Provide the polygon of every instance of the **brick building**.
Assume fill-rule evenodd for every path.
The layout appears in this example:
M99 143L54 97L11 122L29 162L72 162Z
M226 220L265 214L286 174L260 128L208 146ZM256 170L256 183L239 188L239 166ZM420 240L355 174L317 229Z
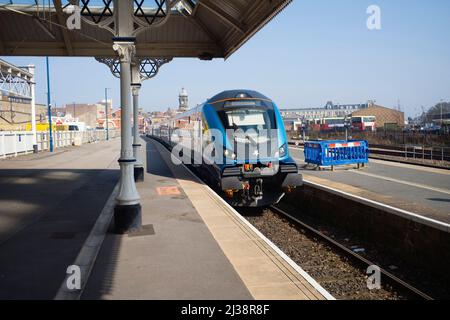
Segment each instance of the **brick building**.
M283 118L296 119L303 121L335 117L342 117L349 116L353 112L357 110L362 110L368 107L368 103L346 104L335 104L329 100L324 107L314 108L287 109L281 109L280 111Z
M21 99L17 99L13 100L9 97L5 95L0 95L0 131L19 131L26 130L27 123L31 123L31 107L30 100ZM47 109L46 105L36 104L36 123L45 123L47 120Z
M80 122L84 122L87 127L93 128L97 128L97 120L101 114L100 112L104 113L104 104L78 104L75 103L71 104L66 104L65 109L65 115L69 114L75 119L76 119Z
M352 116L376 116L376 124L377 128L381 128L385 127L385 124L394 124L398 126L403 127L405 122L404 112L373 104L369 104L369 107L364 109L360 109L352 113Z

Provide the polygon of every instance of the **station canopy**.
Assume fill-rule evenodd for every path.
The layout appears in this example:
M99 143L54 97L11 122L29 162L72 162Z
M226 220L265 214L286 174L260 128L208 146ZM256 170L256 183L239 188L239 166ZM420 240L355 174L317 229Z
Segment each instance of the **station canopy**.
M171 0L170 14L164 23L139 33L136 38L136 56L145 57L196 57L201 59L226 58L238 49L267 23L292 1L289 0ZM113 16L113 0L81 1L53 0L0 0L0 56L81 56L110 57L116 55L112 48L114 34L87 21L97 21ZM151 16L160 17L164 13L164 6L168 0L134 0L134 15L143 21ZM67 27L66 22L71 13L67 11L69 4L78 4L83 17L80 29L71 30Z

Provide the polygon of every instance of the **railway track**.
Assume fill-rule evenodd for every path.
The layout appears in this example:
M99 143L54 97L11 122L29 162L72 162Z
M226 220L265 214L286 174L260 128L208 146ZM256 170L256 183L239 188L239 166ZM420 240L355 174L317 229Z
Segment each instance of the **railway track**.
M240 209L242 215L292 259L297 263L337 299L348 300L433 300L433 298L386 270L381 268L381 288L369 290L367 286L367 267L376 264L353 251L324 232L318 230L305 222L277 207L272 206L262 214Z
M325 242L344 255L349 259L355 262L366 270L368 266L376 265L373 262L354 252L354 251L306 223L295 217L283 210L275 206L271 206L270 210L292 222L321 240ZM383 276L383 281L387 281L391 286L401 292L406 292L409 297L426 300L433 300L433 298L406 282L402 280L383 268L380 268L381 275Z

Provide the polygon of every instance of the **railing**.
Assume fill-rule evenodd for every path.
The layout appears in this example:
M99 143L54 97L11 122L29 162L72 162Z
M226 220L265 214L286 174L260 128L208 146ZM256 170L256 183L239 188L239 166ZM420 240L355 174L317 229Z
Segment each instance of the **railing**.
M384 130L381 129L375 132L364 131L362 132L354 132L349 129L347 133L349 139L366 140L371 146L376 145L402 146L406 145L411 146L424 146L427 148L434 146L444 147L450 147L450 133L444 133L447 131L435 132L421 132L413 131L409 132L400 130L396 131ZM339 130L324 132L312 131L310 130L306 132L300 132L296 131L287 132L290 137L302 138L306 138L310 140L342 140L346 139L345 130Z
M0 131L0 158L4 158L12 156L16 156L33 152L33 135L31 132L23 131ZM106 140L106 130L90 130L86 131L53 131L53 142L54 148L60 148L68 146L78 146L83 144ZM37 141L38 151L42 151L49 150L49 132L37 132ZM109 138L115 138L120 136L120 130L109 130Z
M429 160L439 161L443 162L446 161L450 161L450 147L432 146L429 147L423 146L412 145L396 146L372 145L371 152L372 154L376 154L402 157L406 159Z

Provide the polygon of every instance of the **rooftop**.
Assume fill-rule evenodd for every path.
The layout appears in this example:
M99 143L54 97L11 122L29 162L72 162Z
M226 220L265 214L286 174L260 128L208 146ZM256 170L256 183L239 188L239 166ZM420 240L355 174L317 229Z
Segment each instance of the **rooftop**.
M134 1L134 20L138 23L149 23L150 18L156 21L166 15L169 17L160 26L142 31L136 38L136 56L141 57L195 57L203 59L226 58L232 54L292 1L290 0L255 1L251 0L225 0L221 1L205 0L179 0L168 10L166 1L147 0L142 8L137 5L141 1ZM70 30L66 25L67 19L70 15L68 10L69 0L54 0L44 7L40 1L24 0L0 0L0 56L89 56L106 57L115 56L112 46L112 33L106 29L93 25L92 21L108 21L114 12L113 1L94 1L84 0L80 1L82 20L80 29Z

